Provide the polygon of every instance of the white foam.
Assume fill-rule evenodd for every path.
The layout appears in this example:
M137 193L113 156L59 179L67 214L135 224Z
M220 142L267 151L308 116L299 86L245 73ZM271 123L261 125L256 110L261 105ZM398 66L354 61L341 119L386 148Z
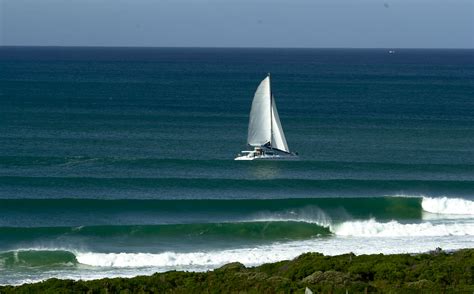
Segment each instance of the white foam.
M202 252L183 253L171 252L167 252L154 254L148 253L76 253L76 259L82 264L101 267L148 267L152 266L169 267L173 268L187 266L197 266L207 268L212 268L234 261L238 261L248 265L252 265L280 260L288 259L294 257L294 253L281 251L277 252L262 252L262 248L257 248L249 249L242 249Z
M328 255L337 255L352 252L356 254L375 254L418 253L430 251L438 247L448 250L454 250L464 248L473 248L474 236L467 235L459 236L437 236L405 237L371 238L356 236L337 236L311 239L311 240L287 242L249 248L195 252L131 253L109 253L91 252L70 250L75 254L79 264L76 269L45 271L35 276L36 281L54 277L66 279L85 280L106 277L126 277L173 270L200 271L212 270L224 264L232 262L240 262L247 266L253 266L265 263L291 259L306 252L318 252ZM0 284L20 284L32 279L30 275L17 272L10 274L0 275ZM66 250L57 248L52 250Z
M332 232L339 236L379 237L402 237L425 236L467 236L465 235L474 236L474 222L469 222L436 224L427 222L412 224L402 224L396 221L384 222L378 222L373 219L360 221L350 221L330 227Z
M464 199L456 198L449 198L445 197L439 198L423 197L422 202L422 206L423 210L431 213L440 214L466 215L474 215L474 201Z
M465 248L472 248L474 240L473 235L461 235L463 236L436 237L426 236L415 238L408 237L374 238L368 238L360 236L338 236L330 238L317 238L312 240L298 241L246 248L227 250L220 250L204 252L192 252L186 253L174 252L152 253L111 253L77 252L76 257L81 264L95 267L110 268L148 268L153 267L155 271L164 271L173 269L184 270L209 270L231 262L240 262L247 266L254 266L259 264L291 259L305 252L320 252L326 255L335 255L353 252L357 254L373 254L382 253L386 254L403 253L414 253L425 252L440 247L447 250Z

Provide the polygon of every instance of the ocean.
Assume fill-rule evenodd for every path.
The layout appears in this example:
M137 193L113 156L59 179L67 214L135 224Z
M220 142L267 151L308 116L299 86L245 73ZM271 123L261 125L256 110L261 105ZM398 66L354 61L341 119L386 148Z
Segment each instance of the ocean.
M105 277L127 277L171 270L206 271L236 260L250 266L293 258L305 252L319 252L326 254L418 253L437 249L474 248L474 50L450 50L398 49L394 55L383 49L269 49L0 47L0 284L19 284L52 278L91 279ZM290 150L300 153L299 161L233 161L236 154L245 149L250 106L255 89L269 71L272 75L272 88Z

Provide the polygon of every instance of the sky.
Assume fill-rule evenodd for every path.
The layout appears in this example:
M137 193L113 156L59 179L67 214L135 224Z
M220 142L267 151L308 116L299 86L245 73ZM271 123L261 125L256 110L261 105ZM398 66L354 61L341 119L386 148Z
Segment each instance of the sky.
M149 47L265 47L330 48L474 48L474 0L0 0L0 46L142 46Z

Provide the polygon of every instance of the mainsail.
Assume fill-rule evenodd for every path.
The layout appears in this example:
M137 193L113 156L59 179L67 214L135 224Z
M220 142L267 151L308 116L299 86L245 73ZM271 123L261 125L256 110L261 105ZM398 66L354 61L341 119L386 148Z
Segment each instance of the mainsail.
M271 102L270 81L270 77L268 76L261 82L256 91L254 97L252 104L249 121L248 136L248 144L255 147L262 146L268 144L271 140Z
M267 76L260 84L256 90L252 104L250 115L248 133L248 144L255 147L266 146L289 153L289 149L287 143L281 124L276 106L275 101L271 93L270 82L270 76Z

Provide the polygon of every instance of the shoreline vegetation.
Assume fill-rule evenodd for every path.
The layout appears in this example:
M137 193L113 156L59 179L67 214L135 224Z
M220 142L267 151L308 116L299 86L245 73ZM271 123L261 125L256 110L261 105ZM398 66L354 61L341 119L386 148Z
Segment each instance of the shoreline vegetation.
M376 292L393 293L474 293L474 249L464 249L452 252L446 252L438 248L434 251L422 254L403 254L385 255L381 254L363 255L346 254L337 256L325 256L319 253L306 253L292 260L265 264L255 267L246 267L239 263L230 263L212 271L204 272L190 272L172 271L145 276L139 276L131 278L108 278L85 281L51 279L41 282L16 286L0 286L0 293L171 293L304 293L306 288L315 293L372 293Z

